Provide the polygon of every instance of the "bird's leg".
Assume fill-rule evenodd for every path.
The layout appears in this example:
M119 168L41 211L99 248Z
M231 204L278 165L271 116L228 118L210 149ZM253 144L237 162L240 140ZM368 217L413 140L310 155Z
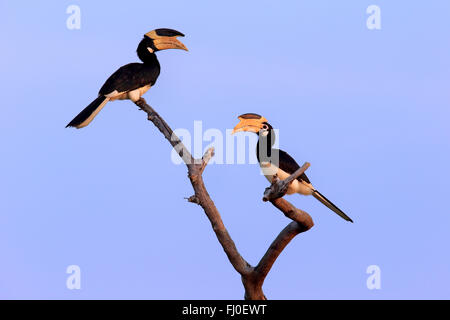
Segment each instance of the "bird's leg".
M308 169L310 165L307 161L305 164L284 180L280 180L275 174L270 187L266 188L264 193L263 200L264 202L271 201L283 197L286 193L290 184Z

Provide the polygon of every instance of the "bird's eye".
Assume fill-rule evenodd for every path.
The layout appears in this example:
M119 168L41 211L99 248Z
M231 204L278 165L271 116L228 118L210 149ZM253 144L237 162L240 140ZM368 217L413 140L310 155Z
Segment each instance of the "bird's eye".
M263 123L263 128L262 126L263 130L268 130L268 125L264 124Z

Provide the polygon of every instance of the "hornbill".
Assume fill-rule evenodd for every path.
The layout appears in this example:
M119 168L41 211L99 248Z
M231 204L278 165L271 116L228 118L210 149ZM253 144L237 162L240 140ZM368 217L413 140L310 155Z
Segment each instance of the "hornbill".
M160 65L155 53L160 50L171 49L182 49L188 51L184 44L175 38L180 37L184 37L184 34L175 30L164 28L160 28L146 33L137 48L137 54L139 58L143 63L132 63L125 65L120 68L109 77L101 88L97 98L93 101L72 120L66 127L71 127L82 128L88 125L106 104L109 101L129 99L135 102L154 85L160 73Z
M231 134L244 131L255 132L258 136L258 141L256 150L257 154L257 158L263 173L267 179L271 182L275 174L283 181L301 167L296 162L286 151L273 148L275 141L275 134L272 126L268 123L266 118L257 114L251 113L247 113L239 116L238 118L240 121L233 130ZM354 222L346 214L330 201L326 197L313 187L305 173L304 173L295 180L288 186L287 194L298 193L304 195L312 195L323 204L347 221Z

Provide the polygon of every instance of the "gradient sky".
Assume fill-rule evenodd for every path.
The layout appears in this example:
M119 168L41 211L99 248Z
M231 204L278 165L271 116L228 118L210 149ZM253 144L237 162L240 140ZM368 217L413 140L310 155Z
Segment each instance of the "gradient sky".
M289 201L313 215L315 228L295 238L277 260L263 287L270 299L450 299L450 210L446 200L449 196L450 130L450 81L449 1L364 1L147 1L41 1L29 2L1 0L0 34L2 39L0 84L2 91L0 133L0 299L241 299L244 291L239 277L227 260L202 209L184 200L193 193L184 167L172 164L169 144L131 101L110 102L89 127L77 131L63 127L92 100L107 77L120 66L137 60L135 50L144 32L167 26L187 34L183 41L191 51L170 50L157 53L163 69L156 85L144 96L172 127L193 130L195 120L201 120L204 129L215 128L224 131L235 126L239 114L252 111L264 115L274 127L280 129L280 147L288 151L300 164L307 160L312 164L307 173L314 185L356 221L348 224L311 197L289 196ZM260 175L258 165L209 165L204 174L205 183L238 249L249 262L255 265L277 234L289 222L277 209L261 200L267 181ZM73 3L81 7L81 30L66 29L66 8ZM373 3L381 7L382 30L368 30L366 8ZM66 267L77 264L81 269L81 290L66 289ZM381 267L381 290L369 290L366 286L368 265Z

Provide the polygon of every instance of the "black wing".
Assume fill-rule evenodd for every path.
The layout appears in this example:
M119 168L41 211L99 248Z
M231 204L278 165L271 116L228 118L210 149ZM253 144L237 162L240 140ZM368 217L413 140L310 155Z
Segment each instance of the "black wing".
M279 153L279 168L289 174L293 173L300 168L300 167L294 159L286 152L282 150L277 149L273 149L272 153L278 151ZM306 181L304 182L310 183L309 179L308 178L304 172L303 174L298 177L297 180L302 181Z
M100 90L98 95L106 95L116 90L119 92L125 92L133 90L149 85L153 86L159 75L161 69L157 66L150 66L140 63L131 63L121 67L108 78Z

